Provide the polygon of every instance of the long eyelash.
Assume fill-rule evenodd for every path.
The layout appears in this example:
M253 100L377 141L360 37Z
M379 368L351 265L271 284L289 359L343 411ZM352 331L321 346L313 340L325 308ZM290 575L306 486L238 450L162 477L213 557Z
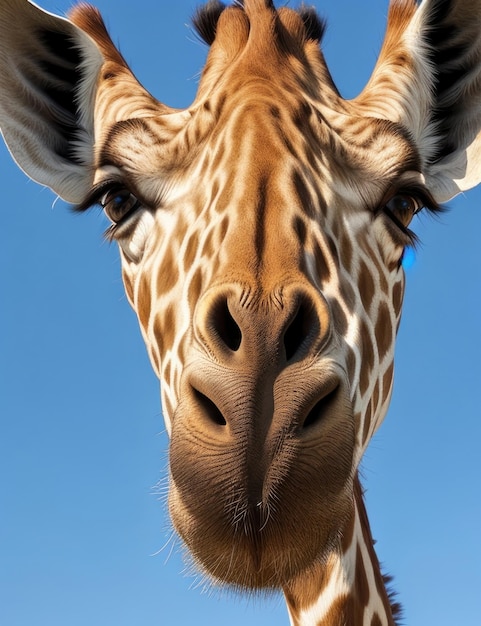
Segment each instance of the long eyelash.
M411 185L405 192L420 200L419 201L422 206L420 210L415 213L420 214L425 210L429 215L434 216L439 215L447 211L447 207L440 205L434 198L428 189L421 185ZM406 233L409 238L411 243L409 245L415 249L418 249L421 242L420 238L411 230L406 227Z
M416 213L417 214L425 210L432 215L439 214L445 212L446 208L437 203L429 191L423 185L417 184L411 184L404 187L400 187L396 189L396 194L405 195L409 196L418 200L421 207ZM390 210L386 208L387 200L387 195L376 212L376 214L382 213L388 216L389 218L407 239L404 245L417 249L422 241L419 238L410 228L405 226Z
M117 228L116 224L111 224L103 233L103 238L110 243L111 243L116 240L115 239Z
M382 213L388 216L390 220L391 220L407 239L407 242L404 243L404 246L409 246L415 249L417 249L420 243L419 237L410 229L403 224L395 215L391 210L386 207L382 208Z
M83 202L72 207L74 212L84 212L96 206L104 207L101 202L106 193L124 189L126 185L122 182L117 180L106 180L93 187L88 195ZM122 224L120 221L119 224L112 224L104 231L103 235L104 239L110 243L115 240L118 229ZM136 205L125 217L126 217L135 211L141 203L139 200Z
M73 211L76 213L82 213L91 209L95 206L102 207L101 201L107 192L116 190L116 188L121 189L123 185L118 181L106 180L93 187L88 195L83 202L72 207ZM103 233L103 238L110 243L111 243L115 240L116 226L115 224L111 224Z
M421 185L411 185L405 188L400 188L397 193L408 195L419 200L422 208L433 214L437 213L441 213L445 211L445 207L441 206L432 196L428 189Z
M92 189L84 201L77 205L73 206L73 212L84 212L92 208L97 205L101 206L100 202L103 196L109 191L121 190L124 186L120 181L114 180L106 180L93 187Z

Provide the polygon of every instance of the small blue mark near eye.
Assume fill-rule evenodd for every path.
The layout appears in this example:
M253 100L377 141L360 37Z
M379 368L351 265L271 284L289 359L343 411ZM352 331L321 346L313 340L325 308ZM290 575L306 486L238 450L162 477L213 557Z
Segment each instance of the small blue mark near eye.
M408 270L412 268L416 261L416 256L414 248L410 246L405 247L402 259L402 266L404 270Z

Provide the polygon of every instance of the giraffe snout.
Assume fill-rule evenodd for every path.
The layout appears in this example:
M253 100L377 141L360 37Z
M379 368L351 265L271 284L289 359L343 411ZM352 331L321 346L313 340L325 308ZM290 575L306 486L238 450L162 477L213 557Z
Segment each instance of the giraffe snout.
M204 295L196 310L194 318L194 330L198 344L216 362L234 368L250 370L253 363L259 363L261 377L262 370L277 369L278 373L293 363L318 357L330 336L331 326L328 306L321 294L309 286L297 286L275 289L268 293L254 292L240 284L234 284L211 289Z
M245 414L257 415L256 427L261 440L267 438L267 430L299 433L321 421L325 415L344 395L340 376L328 366L323 356L331 334L330 316L327 304L319 293L312 289L298 286L280 289L267 295L255 295L239 283L209 290L200 302L194 317L195 337L203 357L185 378L189 381L184 395L191 393L191 401L204 418L204 427L208 422L218 435L218 426L229 426L235 428ZM282 419L277 416L286 414Z
M175 526L202 567L214 577L245 588L275 587L283 584L312 562L323 546L331 544L335 527L334 516L347 514L349 508L355 435L347 385L339 367L326 355L330 342L330 317L324 301L308 288L287 288L262 298L254 296L239 284L208 291L200 302L194 317L196 347L183 372L179 403L174 415L170 453L171 486L170 509ZM290 539L290 530L299 523L305 531L299 541ZM241 564L242 577L238 579L230 566L233 557ZM314 501L310 489L314 483L317 489ZM275 556L280 546L284 557L280 560Z

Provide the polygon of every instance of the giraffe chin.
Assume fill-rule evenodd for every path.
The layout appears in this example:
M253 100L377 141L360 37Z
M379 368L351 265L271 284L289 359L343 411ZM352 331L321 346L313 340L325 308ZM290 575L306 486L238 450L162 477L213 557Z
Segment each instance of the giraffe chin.
M237 405L238 427L234 426L228 416L225 424L206 424L199 411L195 394L184 394L174 415L170 453L171 483L169 497L169 508L174 525L200 570L215 581L242 590L266 590L279 588L339 547L340 529L353 510L353 469L355 454L355 435L350 404L343 386L336 383L317 420L307 428L288 431L284 424L297 422L296 417L279 407L279 415L267 416L247 408L259 403L245 401ZM267 421L271 426L266 431L258 426ZM245 390L238 396L245 399Z
M235 590L250 592L276 590L282 588L318 562L326 562L330 554L339 547L338 530L333 523L335 519L347 519L352 511L352 495L347 487L345 493L338 498L329 515L324 515L324 520L317 519L318 525L314 523L314 516L310 519L294 520L294 516L279 516L276 522L259 527L259 513L253 510L244 519L245 528L223 526L212 521L202 520L179 506L178 495L173 489L170 496L171 513L176 529L185 543L197 569L212 580L214 585L229 586ZM319 525L326 522L329 516L331 522L329 528ZM296 528L294 533L292 527L295 522Z
M279 505L291 507L290 514L272 514L272 519L264 519L268 514L260 507L252 507L239 516L243 520L229 525L225 518L221 521L208 515L207 507L203 517L187 509L182 503L182 498L174 486L170 494L170 509L175 528L183 540L197 568L215 584L232 587L236 590L250 592L280 589L318 562L326 562L332 552L339 549L339 520L347 520L352 513L352 492L350 484L337 496L336 501L331 503L329 509L319 510L317 518L303 506L294 507L294 497Z

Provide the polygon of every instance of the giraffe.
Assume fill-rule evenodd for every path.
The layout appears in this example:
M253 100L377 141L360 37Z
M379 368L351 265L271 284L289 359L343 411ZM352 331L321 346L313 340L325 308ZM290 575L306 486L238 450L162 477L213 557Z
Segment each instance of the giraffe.
M319 49L323 26L312 11L275 10L270 2L253 1L227 8L212 2L197 14L195 25L212 48L195 102L187 111L175 111L156 101L136 82L93 9L78 7L68 21L46 14L30 3L7 0L0 13L2 28L1 129L16 161L31 176L83 210L99 202L113 223L108 236L120 243L125 291L137 314L154 369L161 379L164 413L171 436L171 511L174 523L200 567L215 579L242 589L284 588L292 624L393 624L397 607L389 602L372 543L357 472L364 449L386 413L392 388L394 339L399 322L404 284L401 260L404 248L414 242L408 223L420 209L439 211L439 203L479 182L476 95L478 20L475 2L426 2L419 8L409 1L393 3L380 60L363 94L350 103L338 95ZM301 520L306 532L292 538Z

